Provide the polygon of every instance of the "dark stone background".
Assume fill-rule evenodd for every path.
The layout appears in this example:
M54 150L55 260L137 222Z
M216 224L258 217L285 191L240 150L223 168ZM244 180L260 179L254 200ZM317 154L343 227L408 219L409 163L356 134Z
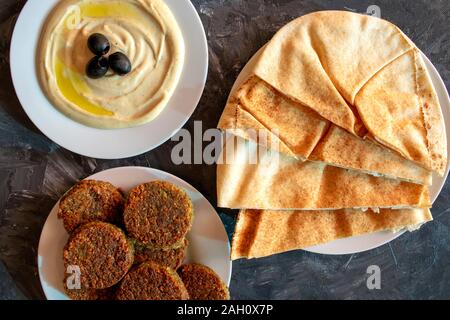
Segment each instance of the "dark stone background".
M168 142L153 151L131 159L111 161L97 160L76 155L61 148L49 140L36 129L24 113L15 95L10 76L8 52L15 19L25 0L0 0L0 299L44 299L36 272L36 250L41 229L50 209L65 190L78 180L98 171L118 166L135 165L151 166L175 174L193 185L215 205L215 167L203 165L174 166L168 159L174 142ZM449 208L450 184L446 185L433 209L435 221L424 226L420 231L404 235L389 244L368 252L344 256L326 256L297 251L257 260L234 262L231 290L233 299L423 299L450 298L450 221ZM295 17L317 10L329 9L352 10L364 13L369 5L376 4L381 8L382 16L399 26L425 53L438 69L448 88L450 83L450 4L448 0L393 1L387 0L354 1L296 0L257 0L253 1L233 0L192 0L204 24L209 42L210 63L208 80L203 97L196 111L185 127L192 130L194 120L202 120L204 130L216 126L229 91L238 73L250 57L282 26ZM380 265L382 272L382 289L370 291L366 288L367 267L373 264ZM230 234L233 228L235 212L219 210Z

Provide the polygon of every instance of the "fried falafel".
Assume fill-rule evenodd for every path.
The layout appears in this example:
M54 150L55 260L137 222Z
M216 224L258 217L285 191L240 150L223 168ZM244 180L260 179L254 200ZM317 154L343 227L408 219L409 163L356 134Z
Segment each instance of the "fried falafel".
M186 250L188 246L189 241L186 238L182 240L182 244L172 248L162 248L150 245L144 245L138 241L134 241L135 251L135 264L139 264L146 261L152 261L157 263L161 265L169 267L175 270L181 265L184 259Z
M173 269L159 265L153 262L144 262L135 268L127 274L120 284L118 289L116 298L119 300L185 300L189 299L188 293L178 274Z
M181 266L178 270L178 272L189 294L191 300L229 300L230 296L228 288L217 274L210 268L200 264L193 263Z
M69 190L62 198L59 204L58 214L58 218L62 219L65 228L70 234L79 226L85 223L96 221L108 222L113 224L119 222L123 211L124 199L120 191L110 183L101 181L91 180L83 180L78 183Z
M103 222L90 222L79 227L70 238L64 249L63 256L65 267L72 266L78 267L80 274L80 283L83 288L100 289L108 288L116 284L122 279L132 266L134 259L134 249L132 243L127 238L121 229L111 224Z
M170 183L163 181L153 181L138 186L131 190L125 205L124 216L124 221L125 227L130 236L145 244L155 245L162 248L169 248L178 243L184 238L192 226L193 214L193 204L185 191Z

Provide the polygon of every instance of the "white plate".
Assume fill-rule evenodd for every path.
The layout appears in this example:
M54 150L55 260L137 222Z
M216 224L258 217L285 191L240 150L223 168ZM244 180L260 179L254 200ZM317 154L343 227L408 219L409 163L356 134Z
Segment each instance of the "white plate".
M395 239L406 231L400 231L395 233L387 231L380 232L336 240L328 243L304 249L314 253L334 255L351 254L365 251L373 249L383 245ZM425 63L437 93L441 105L447 136L447 147L450 151L450 99L444 83L436 69L427 57L422 53ZM433 175L432 185L430 187L430 199L434 203L442 189L448 176L450 167L447 164L447 168L444 177L440 177L436 174ZM249 71L264 47L263 47L250 59L237 78L231 90L230 95L236 90L249 75Z
M11 72L14 86L18 97L25 111L33 123L49 138L63 147L79 154L95 158L110 159L124 158L138 155L156 148L175 134L187 121L195 109L200 99L205 85L208 67L208 56L206 36L200 19L195 9L189 0L165 0L177 20L184 37L186 52L184 66L180 80L174 94L166 107L156 119L149 123L140 127L112 130L103 130L85 126L68 118L53 107L41 90L36 73L36 52L42 25L46 20L48 13L59 0L28 0L17 21L12 38L10 57Z
M138 167L123 167L108 170L95 174L86 179L93 179L107 181L127 192L136 185L154 180L165 180L182 188L186 191L193 202L195 211L193 226L187 237L190 242L186 253L185 263L194 262L206 265L213 269L229 287L231 276L232 264L230 260L230 247L227 234L221 220L212 206L205 197L189 184L171 174L150 168ZM51 211L43 228L38 249L38 268L41 284L46 298L50 300L65 300L69 299L64 293L63 285L64 269L62 256L63 248L67 241L69 236L65 229L61 220L57 218L58 202Z

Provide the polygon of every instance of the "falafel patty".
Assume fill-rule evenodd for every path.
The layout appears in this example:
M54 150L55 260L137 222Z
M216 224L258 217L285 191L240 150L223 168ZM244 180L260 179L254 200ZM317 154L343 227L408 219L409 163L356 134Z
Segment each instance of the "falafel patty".
M159 264L163 266L169 267L175 270L181 265L184 259L185 254L189 241L185 238L179 246L172 248L162 248L154 246L149 245L145 245L137 241L134 242L135 252L135 264L139 264L146 261L152 261Z
M144 262L128 273L120 284L118 289L116 298L119 300L185 300L189 299L188 293L178 274L170 268L159 265L153 262Z
M191 300L229 300L230 298L229 290L218 275L210 268L200 264L185 264L179 268L178 272L189 294Z
M173 184L163 181L154 181L137 186L131 190L125 205L124 216L124 221L126 229L130 236L145 244L155 245L164 248L168 248L181 241L185 236L192 226L193 214L193 205L190 199L184 191Z
M112 223L117 223L120 219L124 203L124 199L120 191L110 183L101 181L91 180L83 180L78 183L69 190L62 198L59 205L58 218L62 219L66 230L70 233L82 224L94 221L100 221Z
M102 289L111 287L120 281L132 266L134 258L134 249L132 244L127 238L121 229L111 224L103 222L90 222L80 227L73 233L64 249L63 256L65 267L72 266L78 266L80 271L80 280L82 288Z

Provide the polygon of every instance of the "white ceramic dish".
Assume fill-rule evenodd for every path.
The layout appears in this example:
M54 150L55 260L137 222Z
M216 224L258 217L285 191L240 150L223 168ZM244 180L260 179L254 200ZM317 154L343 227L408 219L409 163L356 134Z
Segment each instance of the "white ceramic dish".
M86 179L93 179L107 181L127 192L136 185L154 180L163 180L173 183L186 191L194 204L194 221L192 229L188 234L189 246L186 253L185 263L196 262L209 266L229 285L231 277L232 263L230 259L230 247L227 234L221 220L212 206L205 197L189 184L171 174L150 168L138 167L123 167L108 170L95 174ZM67 300L63 287L64 269L62 256L63 248L67 241L69 236L64 227L62 221L57 218L58 202L51 211L43 228L38 249L38 270L41 283L45 296L50 300Z
M308 251L315 253L335 255L350 254L361 252L373 249L383 245L395 239L406 231L401 231L394 233L385 231L375 233L337 240L324 244L304 249ZM450 151L450 99L444 83L436 69L428 58L422 53L425 63L436 90L441 105L447 136L447 147ZM436 174L433 175L432 184L430 188L430 196L433 203L436 200L444 185L449 173L449 167L448 164L444 177L440 177ZM253 63L255 63L260 51L258 51L249 61L243 69L236 80L231 91L230 95L236 90L249 75L249 71Z
M200 19L190 0L165 0L176 18L183 33L186 50L184 66L180 80L174 94L166 107L156 119L145 125L132 128L112 130L104 130L88 127L72 120L61 113L47 100L40 87L36 72L36 51L42 26L51 10L59 0L28 0L17 21L12 38L10 57L11 72L14 85L17 95L25 111L34 124L50 139L65 148L76 153L94 158L111 159L125 158L135 156L156 148L175 134L188 120L197 106L205 85L208 67L208 54L206 36Z

